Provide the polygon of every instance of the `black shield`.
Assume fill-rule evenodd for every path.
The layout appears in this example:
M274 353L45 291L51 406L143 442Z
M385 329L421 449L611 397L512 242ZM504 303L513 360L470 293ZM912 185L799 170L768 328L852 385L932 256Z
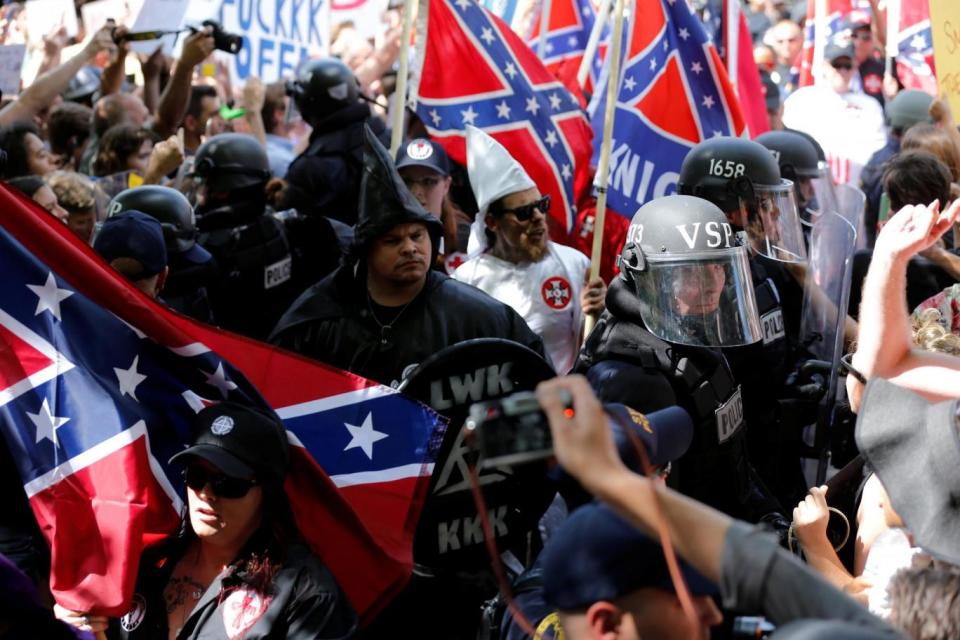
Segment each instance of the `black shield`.
M437 570L474 570L489 566L481 523L471 491L467 462L471 460L469 451L463 442L462 427L472 404L534 389L538 383L557 375L544 359L525 346L504 339L486 338L458 343L440 351L418 366L404 381L400 388L407 395L426 403L451 421L439 448L426 502L417 527L414 544L415 563ZM528 532L536 529L537 523L557 491L546 475L546 462L540 462L508 467L485 469L478 475L498 549L504 550L525 540Z

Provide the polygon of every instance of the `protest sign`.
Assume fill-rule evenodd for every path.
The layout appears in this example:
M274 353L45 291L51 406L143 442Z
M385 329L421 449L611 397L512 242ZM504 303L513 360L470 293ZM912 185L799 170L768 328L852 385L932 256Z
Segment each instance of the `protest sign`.
M947 97L954 114L959 113L960 105L960 4L953 0L930 0L929 7L932 29L935 65L941 93Z
M160 31L174 31L182 28L190 0L150 0L150 2L144 2L130 28L131 32ZM171 55L178 36L170 35L159 40L135 42L131 43L131 49L139 53L150 54L156 51L157 47L162 45L165 54Z
M96 0L85 4L81 8L81 17L84 30L87 35L94 33L105 24L108 19L113 19L117 25L130 26L142 4L142 0Z
M21 72L26 51L26 44L8 44L6 45L0 45L0 93L4 98L15 96L19 93L20 86Z
M72 37L78 35L79 25L73 0L30 0L25 3L26 21L26 26L29 42L34 43L42 43L42 38L54 32L61 26L65 28L68 36Z
M324 0L222 0L217 17L225 30L242 35L243 47L236 55L230 56L229 67L234 79L242 81L251 75L256 76L266 83L272 82L294 73L299 61L312 55L325 55L329 47L329 7Z
M388 6L388 0L331 0L331 27L346 22L352 22L358 32L362 37L371 39L380 35L385 27L383 16Z

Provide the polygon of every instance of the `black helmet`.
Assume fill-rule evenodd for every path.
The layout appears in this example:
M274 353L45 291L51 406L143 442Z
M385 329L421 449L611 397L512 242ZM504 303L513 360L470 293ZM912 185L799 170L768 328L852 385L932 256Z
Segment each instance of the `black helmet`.
M353 73L347 65L337 58L327 57L307 63L294 81L287 84L287 92L293 99L304 120L312 124L339 110L356 102L359 98L359 84Z
M643 321L650 332L668 342L705 346L735 346L754 343L761 338L760 327L746 249L724 213L715 205L704 199L682 195L658 198L642 206L632 219L619 263L622 278L631 285L639 299Z
M215 135L202 144L195 155L192 176L203 181L211 192L227 192L265 183L271 176L268 158L265 150L255 138L247 134L233 133Z
M679 193L704 198L719 206L737 227L746 230L750 246L755 252L777 260L792 262L804 261L806 253L792 183L781 178L779 167L770 152L762 145L753 141L732 137L716 137L698 144L687 155L682 165L677 187Z
M68 101L83 102L91 102L94 95L100 87L100 80L101 72L98 67L92 65L81 67L74 77L70 79L62 95L63 99Z
M801 222L810 226L821 212L822 204L836 200L830 190L832 186L826 163L820 160L817 149L811 137L798 131L786 130L765 133L757 137L756 141L769 149L778 163L783 177L794 182L795 190Z
M160 223L163 230L166 247L169 254L180 254L195 262L204 262L210 259L210 254L196 243L197 232L193 208L185 196L174 188L152 185L144 185L122 191L111 200L107 208L107 215L111 217L129 210L141 211L157 219Z
M921 122L933 122L928 110L933 101L933 97L924 91L907 89L902 91L886 104L885 109L886 120L889 127L903 133L912 126Z

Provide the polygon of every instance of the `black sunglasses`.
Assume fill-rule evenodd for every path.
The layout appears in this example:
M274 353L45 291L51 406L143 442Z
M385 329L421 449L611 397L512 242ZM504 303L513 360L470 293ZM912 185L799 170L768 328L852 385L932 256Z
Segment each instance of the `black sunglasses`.
M199 466L194 465L186 468L184 475L186 485L195 491L201 491L209 484L213 492L220 497L230 499L243 498L256 483L256 481L232 477L216 471L212 471Z
M503 209L502 213L512 212L518 221L524 222L529 220L533 217L535 208L546 215L550 211L551 195L547 195L532 203L511 209Z
M848 71L853 69L853 64L850 62L833 62L831 64L835 70L846 70Z

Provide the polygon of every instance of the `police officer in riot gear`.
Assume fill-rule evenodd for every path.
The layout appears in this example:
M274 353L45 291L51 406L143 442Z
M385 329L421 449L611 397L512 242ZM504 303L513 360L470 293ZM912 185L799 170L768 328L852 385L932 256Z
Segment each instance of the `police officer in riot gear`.
M360 93L358 81L348 67L337 58L323 58L306 64L296 80L288 84L287 91L303 118L312 128L309 147L289 165L283 206L296 209L306 216L321 215L353 225L356 220L363 161L363 127L365 123L385 142L385 127L379 119L372 116L370 109Z
M800 220L806 231L811 227L821 212L822 200L829 197L830 178L827 166L819 160L816 147L811 141L796 131L785 130L767 132L757 137L756 142L767 148L773 155L779 167L781 177L793 182Z
M722 211L706 200L687 196L669 196L647 203L634 215L620 260L621 275L609 286L605 311L583 348L576 370L585 374L603 402L621 402L645 414L675 404L690 412L696 429L689 451L675 464L670 482L684 493L735 516L753 521L779 518L780 504L769 496L749 464L741 389L719 347L753 344L761 339L761 328L752 288L747 251Z
M228 133L211 137L199 148L195 157L193 177L198 184L197 224L200 244L212 254L220 267L221 277L209 293L215 317L221 327L261 340L265 339L278 318L300 292L294 279L295 263L284 225L267 205L266 185L270 177L269 165L265 150L253 137L244 134Z
M801 475L798 448L800 428L785 430L778 400L787 396L786 383L794 368L795 354L799 340L803 301L803 289L786 267L802 268L806 258L806 250L797 208L793 183L782 178L774 155L759 142L721 136L695 146L683 161L677 191L709 200L721 209L736 232L742 232L749 251L751 279L755 293L762 332L760 341L753 345L727 350L725 354L737 381L743 385L743 398L753 464L774 493L783 500L801 499L806 488Z
M107 210L108 216L114 216L129 210L138 210L156 218L162 226L167 250L169 272L161 297L171 308L203 322L215 323L207 289L216 285L219 277L219 269L212 255L197 242L198 235L193 208L185 196L177 190L168 187L152 185L144 185L118 193L109 204Z

